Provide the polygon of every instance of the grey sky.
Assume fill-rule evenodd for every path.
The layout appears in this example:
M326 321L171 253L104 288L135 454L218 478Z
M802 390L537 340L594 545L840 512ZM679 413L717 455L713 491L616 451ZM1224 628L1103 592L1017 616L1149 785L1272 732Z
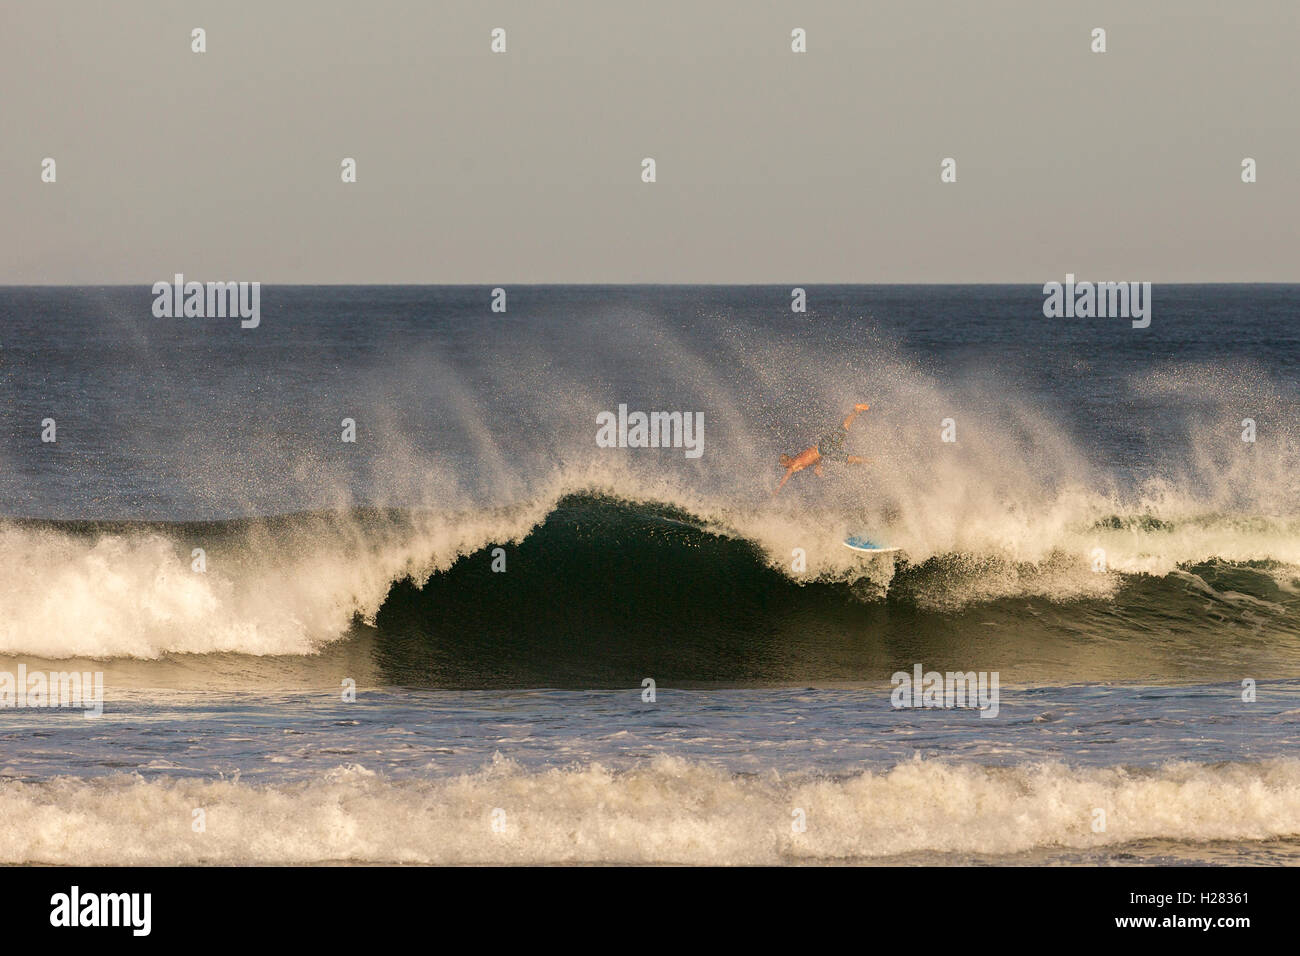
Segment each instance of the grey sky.
M190 279L373 283L1046 281L1065 277L1162 281L1300 281L1299 12L1295 0L1124 2L841 2L736 0L557 2L59 2L5 0L0 28L0 283L150 283L182 271ZM508 30L508 53L489 53L489 30ZM1091 28L1106 28L1109 53L1089 52ZM190 29L206 28L208 53L190 53ZM790 53L792 28L807 29L809 53ZM959 181L940 184L940 160L955 157ZM340 182L342 157L357 158L358 183ZM642 157L657 159L658 183L640 182ZM1240 161L1257 159L1259 182L1241 183ZM57 160L57 184L40 182L41 159Z

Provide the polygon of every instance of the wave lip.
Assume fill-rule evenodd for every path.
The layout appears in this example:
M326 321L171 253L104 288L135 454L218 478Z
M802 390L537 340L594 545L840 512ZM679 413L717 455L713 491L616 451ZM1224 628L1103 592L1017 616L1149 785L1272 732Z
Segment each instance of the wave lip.
M737 775L675 757L659 757L635 770L614 772L599 766L529 772L504 759L477 772L439 780L392 781L358 766L341 767L308 783L279 787L173 778L65 778L43 783L0 783L0 812L8 823L0 835L0 860L13 864L248 864L350 862L441 864L523 863L766 864L821 861L872 862L929 853L951 857L1007 856L1045 849L1076 851L1114 850L1139 841L1172 841L1193 857L1197 846L1223 840L1245 845L1300 837L1300 760L1288 759L1232 764L1173 763L1151 771L1035 764L1004 768L914 760L882 772L842 777ZM192 832L192 807L206 808L206 831ZM1105 812L1104 829L1095 829L1099 811Z

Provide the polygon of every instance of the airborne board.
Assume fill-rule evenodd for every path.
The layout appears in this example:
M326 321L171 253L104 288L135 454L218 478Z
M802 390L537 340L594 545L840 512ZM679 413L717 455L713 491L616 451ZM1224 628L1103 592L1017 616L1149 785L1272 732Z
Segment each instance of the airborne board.
M897 552L900 548L883 545L872 541L864 536L859 535L846 538L843 543L847 547L858 552L875 554Z

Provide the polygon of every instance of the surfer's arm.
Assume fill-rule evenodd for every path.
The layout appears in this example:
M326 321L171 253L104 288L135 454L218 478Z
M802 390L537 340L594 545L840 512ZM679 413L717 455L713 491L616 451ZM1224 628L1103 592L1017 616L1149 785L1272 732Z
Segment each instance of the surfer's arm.
M776 488L773 492L774 496L781 490L795 471L795 468L788 468L784 476Z

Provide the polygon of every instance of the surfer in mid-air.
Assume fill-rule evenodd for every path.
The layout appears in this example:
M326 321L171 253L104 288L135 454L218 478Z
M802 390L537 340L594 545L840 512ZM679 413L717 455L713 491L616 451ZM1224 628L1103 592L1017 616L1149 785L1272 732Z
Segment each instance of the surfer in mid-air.
M822 460L840 463L855 464L866 463L867 459L857 456L847 454L843 448L850 427L858 414L867 410L870 406L865 403L858 403L843 421L840 427L820 437L816 443L793 457L782 453L779 460L781 465L786 468L786 473L772 494L778 493L793 474L812 465L815 475L822 477Z

